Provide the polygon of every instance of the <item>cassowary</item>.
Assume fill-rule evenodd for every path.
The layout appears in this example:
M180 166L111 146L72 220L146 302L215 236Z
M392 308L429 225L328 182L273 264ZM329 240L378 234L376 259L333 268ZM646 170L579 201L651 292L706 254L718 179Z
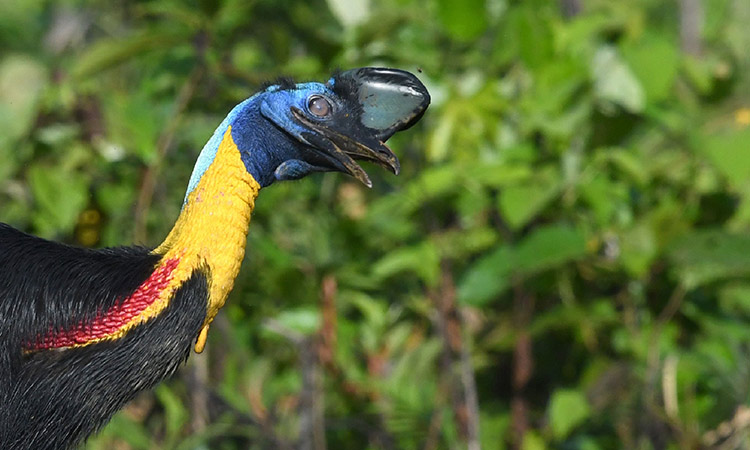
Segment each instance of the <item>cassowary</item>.
M209 325L227 298L244 256L249 221L259 190L278 180L298 179L313 172L342 171L371 186L369 178L355 160L372 161L397 174L400 163L384 142L396 132L411 126L422 116L431 98L420 80L408 72L383 68L359 68L336 74L325 83L292 84L289 80L271 86L240 103L227 116L201 151L190 179L180 215L168 236L158 248L124 247L93 250L47 241L0 224L0 449L61 449L76 445L107 422L113 414L136 395L169 376L186 360L193 345L199 353L205 344Z

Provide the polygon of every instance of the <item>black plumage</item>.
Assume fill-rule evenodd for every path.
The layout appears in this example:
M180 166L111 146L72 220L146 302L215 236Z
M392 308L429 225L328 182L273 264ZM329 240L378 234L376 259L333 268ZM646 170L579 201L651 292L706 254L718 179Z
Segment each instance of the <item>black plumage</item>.
M346 172L369 186L371 181L354 160L366 160L398 172L398 160L384 142L396 132L417 122L430 102L425 87L412 74L392 69L365 68L338 73L327 83L294 84L286 79L240 103L230 112L201 152L188 188L183 209L172 232L157 250L141 247L121 247L97 250L74 247L31 236L0 222L0 449L62 449L74 446L105 424L114 413L139 393L171 375L188 356L193 343L201 351L210 323L229 294L243 256L249 217L259 190L277 181L294 179L319 171ZM313 111L312 101L327 107Z
M124 247L99 250L84 249L52 242L20 232L0 223L0 269L4 271L0 281L0 376L0 448L35 449L61 449L91 434L139 392L150 388L173 373L187 357L205 317L208 274L198 271L178 290L164 313L135 329L120 339L83 347L75 350L27 351L30 343L53 328L68 329L73 325L71 318L90 320L120 299L129 296L151 273L160 257L141 247ZM17 287L31 281L35 282L21 290ZM69 302L71 297L82 301Z

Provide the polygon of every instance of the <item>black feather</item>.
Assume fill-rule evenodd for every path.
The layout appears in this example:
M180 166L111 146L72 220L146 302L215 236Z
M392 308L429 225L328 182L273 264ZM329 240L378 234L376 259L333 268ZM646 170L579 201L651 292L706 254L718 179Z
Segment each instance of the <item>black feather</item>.
M95 250L76 247L49 241L18 231L7 225L0 223L0 331L10 332L14 345L35 340L37 336L46 334L51 330L67 330L81 322L90 322L100 311L105 311L117 301L128 297L150 276L161 257L151 253L150 249L142 247L124 247Z
M332 88L333 92L342 99L351 99L353 94L357 92L358 88L354 79L350 77L341 77L342 70L338 69L334 71L332 78L336 80ZM357 102L351 102L350 107L357 106Z
M0 223L0 381L0 448L29 449L58 449L71 447L106 423L113 414L138 393L151 387L172 374L187 357L205 318L208 292L207 270L197 271L176 293L168 306L159 316L135 328L120 339L69 349L24 352L25 343L48 331L50 326L65 330L82 319L92 320L99 311L105 310L118 300L128 296L151 274L160 257L143 248L115 248L100 250L83 249L47 241L18 231Z
M296 89L296 84L293 78L289 76L279 76L274 80L266 81L261 84L261 90L265 90L272 86L278 86L282 90Z

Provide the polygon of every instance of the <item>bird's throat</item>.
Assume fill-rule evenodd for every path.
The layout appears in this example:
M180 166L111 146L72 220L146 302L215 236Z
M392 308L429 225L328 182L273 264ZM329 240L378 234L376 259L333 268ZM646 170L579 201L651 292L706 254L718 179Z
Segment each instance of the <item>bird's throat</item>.
M179 259L179 264L174 273L170 287L175 290L197 270L206 270L209 278L209 295L205 321L195 350L200 352L204 346L208 326L222 307L233 286L244 257L248 227L260 186L245 167L233 138L231 125L225 133L214 160L203 175L195 188L188 196L176 224L163 243L154 252L164 255L161 264L166 264L173 259ZM154 309L163 309L166 305L155 304Z
M225 133L214 160L203 175L197 185L188 196L176 224L163 243L154 252L163 255L162 265L178 258L179 263L172 276L172 281L167 290L176 290L197 270L205 270L209 279L209 295L206 318L195 351L202 351L208 326L224 304L238 274L245 252L248 228L256 197L260 189L258 182L248 173L232 137L230 125ZM165 307L172 292L165 292L164 300L155 303L152 310L144 310L144 320L156 315Z
M249 223L260 185L247 171L231 135L231 126L225 133L213 160L187 198L175 225L165 240L154 252L162 257L150 277L129 296L120 300L106 311L102 311L90 322L82 323L70 330L52 331L27 348L33 350L83 346L124 336L130 329L159 315L169 304L176 291L198 271L207 277L209 290L204 323L195 348L199 353L203 349L209 325L225 302L237 276L244 257Z

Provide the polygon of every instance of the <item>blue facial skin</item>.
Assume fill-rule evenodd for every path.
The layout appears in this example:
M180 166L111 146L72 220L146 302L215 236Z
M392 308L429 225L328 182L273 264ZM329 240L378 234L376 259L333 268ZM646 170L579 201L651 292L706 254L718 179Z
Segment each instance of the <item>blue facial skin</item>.
M190 179L185 199L195 188L203 175L215 158L220 144L228 127L232 127L231 137L241 153L241 157L248 171L263 188L277 180L298 179L318 169L304 160L304 151L307 143L302 136L302 132L309 131L292 118L290 109L293 105L316 120L326 120L317 118L310 114L308 108L308 100L313 94L325 96L332 104L336 104L335 95L328 85L313 82L296 85L295 89L282 89L276 84L236 105L222 122L201 151Z
M221 123L203 149L197 161L190 180L186 197L193 191L215 157L228 128L231 127L231 138L239 150L246 169L263 188L278 180L297 179L315 171L338 171L350 174L367 185L372 185L363 170L355 163L355 159L373 161L398 173L398 162L395 156L383 143L397 131L407 128L420 118L429 104L430 98L426 88L410 73L396 69L364 67L337 74L324 84L315 82L297 84L283 83L270 87L237 105ZM329 102L328 112L313 114L308 107L312 96L321 96Z

